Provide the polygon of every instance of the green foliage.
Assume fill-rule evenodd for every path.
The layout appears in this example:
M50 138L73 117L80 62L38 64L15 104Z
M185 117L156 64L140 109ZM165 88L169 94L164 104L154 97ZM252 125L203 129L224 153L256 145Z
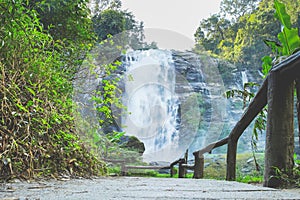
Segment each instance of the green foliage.
M135 18L133 14L127 11L123 11L119 9L111 8L112 9L107 9L97 13L92 19L93 23L93 27L96 34L98 38L98 41L102 42L113 37L115 42L124 47L129 45L133 49L140 49L157 48L154 42L148 44L143 40L145 39L144 32L144 27L143 22L138 22Z
M4 180L15 177L26 178L32 178L43 175L58 176L67 172L75 176L81 176L101 174L105 173L105 167L83 146L75 132L74 125L74 113L72 97L72 75L73 67L77 65L76 60L67 60L73 56L67 55L70 50L74 51L74 55L81 50L71 48L77 45L86 46L86 43L71 43L70 39L66 44L61 40L52 40L57 36L62 36L53 31L50 36L40 22L36 6L43 5L44 1L34 5L35 11L29 1L16 0L3 2L0 5L1 26L0 33L0 80L0 135L0 153L0 178ZM82 37L80 41L85 41Z
M90 13L87 5L89 1L87 0L59 1L57 0L37 0L28 2L27 8L32 10L36 10L39 20L39 22L44 30L48 32L56 43L60 44L61 48L55 49L61 53L61 61L65 64L61 66L61 70L63 70L65 75L71 78L78 70L83 61L87 51L89 51L92 47L94 42L95 36L93 32L92 22L90 19Z
M94 28L97 35L100 41L107 39L107 35L115 35L125 30L125 18L123 14L119 11L115 10L110 10L110 9L102 12L98 15L94 17L93 18Z
M247 176L241 176L237 177L236 181L244 183L262 183L263 181L263 176L259 175L261 176L245 175Z
M278 0L274 0L274 6L276 11L274 15L276 19L277 18L280 21L282 25L288 29L291 29L291 20L290 22L291 17L287 14L285 7L285 5L284 4L279 2Z
M122 4L121 0L90 0L91 5L93 5L92 8L92 14L93 16L97 15L103 11L109 9L120 9Z
M272 58L269 56L264 56L262 59L263 62L262 67L262 72L264 75L264 79L270 70L272 66Z
M199 26L195 34L195 39L197 44L195 49L199 51L205 50L211 53L215 56L233 63L239 68L241 68L256 71L261 70L262 62L261 58L266 55L272 56L272 52L262 41L266 40L279 42L284 41L283 37L289 37L290 42L289 46L297 45L297 38L294 37L296 32L294 28L288 28L285 32L286 35L281 35L280 41L277 36L280 31L280 22L274 16L274 2L267 0L253 0L249 1L241 0L221 0L221 12L201 21ZM282 0L286 7L292 23L299 27L298 14L300 10L300 1L296 0L292 2L287 0ZM278 15L278 17L285 21L288 26L288 18L284 18L285 15ZM283 50L288 53L289 48ZM277 49L276 45L273 46Z
M223 15L229 15L232 19L232 21L236 21L241 17L254 11L257 6L257 3L261 0L223 0L221 4L221 13L223 13Z
M300 170L299 166L295 166L297 167L294 167L291 173L287 174L286 171L282 170L278 169L280 168L275 168L276 175L273 176L275 177L281 182L282 188L295 187L300 187Z
M263 132L266 128L267 112L267 108L265 107L258 115L255 119L252 133L251 142L251 146L254 160L256 167L257 170L261 169L256 159L255 153L257 149L258 134ZM254 87L259 86L259 84L251 82L249 82L244 84L244 86L243 90L235 89L226 91L225 94L226 98L241 98L243 101L243 108L246 108L248 104L252 100L255 95L252 89Z
M205 49L213 54L219 54L220 52L219 43L224 43L224 40L228 37L228 33L227 30L230 25L230 22L219 15L215 14L213 15L207 19L201 20L200 25L196 31L196 33L194 34L197 44L204 47Z
M235 89L229 90L225 92L226 99L227 98L229 98L238 97L243 99L243 107L244 109L247 105L247 103L251 101L251 99L256 95L249 89L251 89L256 86L260 86L256 83L250 82L246 83L245 83L243 87L243 90Z
M275 54L275 58L277 59L282 56L288 56L292 54L300 49L300 38L298 34L298 28L292 28L291 18L289 14L286 12L286 8L285 5L277 0L274 0L274 7L276 11L274 15L276 19L278 19L283 27L281 32L277 35L280 44L275 41L265 40L265 44L266 44L271 48L273 53ZM267 74L271 68L272 64L271 60L273 59L269 56L265 56L262 58L263 64L262 66L264 75L268 75Z

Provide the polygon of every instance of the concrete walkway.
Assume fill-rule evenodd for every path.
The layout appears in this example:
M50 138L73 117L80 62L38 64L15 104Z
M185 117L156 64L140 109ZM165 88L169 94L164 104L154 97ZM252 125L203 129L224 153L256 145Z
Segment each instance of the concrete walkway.
M79 179L64 181L46 181L31 183L22 182L16 183L10 183L3 185L0 189L0 200L28 200L26 199L35 200L55 200L60 199L85 200L108 200L112 199L116 200L139 199L164 199L169 200L178 199L182 200L187 199L300 199L300 193L283 190L278 190L234 182L219 181L213 180L208 180L157 178L115 177L117 178L99 178L90 180L86 179Z

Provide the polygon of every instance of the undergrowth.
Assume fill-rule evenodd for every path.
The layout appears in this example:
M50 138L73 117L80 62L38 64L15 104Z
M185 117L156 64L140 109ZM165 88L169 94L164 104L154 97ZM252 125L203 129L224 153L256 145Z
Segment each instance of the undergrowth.
M104 174L106 170L105 165L88 152L78 137L74 127L74 107L72 99L72 71L77 60L67 53L72 48L62 41L53 39L43 28L39 21L37 11L28 8L29 1L15 0L17 1L5 1L0 3L0 74L0 180L7 180L13 178L29 179L43 176L56 177L65 174L72 176L87 176ZM67 61L66 56L74 62Z

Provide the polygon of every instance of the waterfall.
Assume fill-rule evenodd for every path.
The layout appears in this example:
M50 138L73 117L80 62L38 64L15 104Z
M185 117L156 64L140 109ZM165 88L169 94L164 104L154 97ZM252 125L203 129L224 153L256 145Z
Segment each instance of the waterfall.
M221 134L224 122L223 118L225 109L223 94L224 94L223 83L217 69L217 64L211 59L207 57L197 55L191 52L182 52L162 50L147 50L145 51L136 51L130 52L123 56L123 68L125 68L124 90L122 99L123 103L128 109L128 114L123 116L121 122L123 129L127 135L134 135L144 143L146 149L143 156L145 161L173 161L182 156L186 149L190 149L191 153L217 140Z
M242 71L241 73L242 77L242 87L244 87L244 84L249 82L248 79L246 71Z
M131 135L135 136L145 144L145 150L143 157L144 161L173 161L181 157L188 148L191 156L192 152L198 150L215 141L226 136L232 128L242 113L239 102L233 101L231 103L223 97L225 90L223 81L218 69L218 62L210 57L203 55L198 55L191 52L184 52L153 49L152 50L136 51L129 52L115 59L122 60L122 66L111 75L114 76L123 77L119 85L122 92L122 102L127 109L125 112L116 109L115 114L118 118L115 125L129 136ZM82 115L97 129L97 121L100 117L95 112L94 104L91 100L92 95L101 85L101 81L99 77L91 73L87 65L77 76L82 78L78 79L74 85L76 92L74 98L78 103ZM231 86L240 86L248 81L248 79L246 71L240 72L236 71L233 75ZM99 73L101 76L101 67L99 64ZM115 131L115 126L110 128ZM221 149L219 152L225 153Z
M129 114L124 116L122 119L122 124L127 135L133 135L140 139L145 144L144 160L153 160L170 158L170 160L174 159L174 155L178 157L178 153L174 153L178 147L179 131L178 132L179 122L179 107L178 98L175 92L175 70L174 63L172 59L172 55L170 51L154 50L150 50L146 51L136 51L128 53L124 57L124 64L126 68L125 90L123 96L123 103L127 108Z

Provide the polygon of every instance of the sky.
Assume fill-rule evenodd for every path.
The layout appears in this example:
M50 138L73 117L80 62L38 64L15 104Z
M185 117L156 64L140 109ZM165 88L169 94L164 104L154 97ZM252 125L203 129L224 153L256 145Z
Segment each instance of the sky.
M202 18L207 18L213 14L219 12L220 4L221 0L122 0L122 8L132 12L136 19L144 22L145 29L150 28L169 30L181 34L193 41L194 41L194 34Z

